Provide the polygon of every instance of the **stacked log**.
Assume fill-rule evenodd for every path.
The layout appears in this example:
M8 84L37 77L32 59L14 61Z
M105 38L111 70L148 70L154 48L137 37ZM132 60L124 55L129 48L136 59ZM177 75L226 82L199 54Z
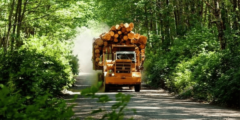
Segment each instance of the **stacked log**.
M128 39L132 40L133 38L134 40L134 33L130 32L129 34L128 32Z
M112 26L109 32L103 33L100 36L100 38L95 39L93 45L94 51L93 60L95 60L97 66L98 64L99 66L99 62L101 62L100 58L103 53L108 51L109 52L108 48L113 44L122 45L136 45L139 50L141 50L142 57L146 56L144 55L145 49L144 51L147 41L147 37L139 34L137 33L132 32L134 25L133 23L124 23L126 24L121 23L114 26Z

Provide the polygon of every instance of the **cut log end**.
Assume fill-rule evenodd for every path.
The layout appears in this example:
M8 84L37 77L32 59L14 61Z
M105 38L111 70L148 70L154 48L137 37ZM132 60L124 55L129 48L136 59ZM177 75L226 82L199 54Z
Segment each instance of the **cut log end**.
M107 41L111 39L111 34L110 33L106 33L103 37L104 40L108 40Z
M100 38L99 38L95 40L95 44L99 46L102 46L103 44L103 40Z
M114 36L114 32L112 31L109 32L111 36Z
M98 49L99 46L98 45L94 45L94 49Z
M121 35L122 33L122 31L118 31L118 34Z
M128 28L129 26L128 22L127 24L126 22L124 25L125 28Z
M128 39L134 39L134 33L130 33L132 32L128 33Z
M104 43L105 48L107 45L108 47L108 42L106 40Z
M133 29L134 28L134 24L132 22L131 24L130 22L129 27Z
M96 62L98 63L100 60L100 58L96 58L95 61Z
M116 27L114 26L112 26L111 29L111 31L116 31Z
M128 36L125 35L123 38L124 41L128 40Z
M114 38L118 38L119 36L120 35L116 34L115 33Z
M95 53L98 54L100 53L100 50L99 49L95 49Z
M123 22L122 24L121 22L120 27L123 28L124 26Z
M139 39L139 42L142 44L146 45L147 41L147 37L142 35L141 35Z
M135 39L139 39L140 38L140 34L135 34L134 37Z
M121 27L118 25L115 26L116 30L119 30Z

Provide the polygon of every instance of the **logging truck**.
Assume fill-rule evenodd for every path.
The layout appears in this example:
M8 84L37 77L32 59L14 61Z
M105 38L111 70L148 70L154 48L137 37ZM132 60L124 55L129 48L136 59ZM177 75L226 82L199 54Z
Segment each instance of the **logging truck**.
M132 30L135 24L131 23L129 24L125 23L127 24L123 24L117 25L112 27L109 32L101 34L100 38L94 39L93 44L93 55L92 59L93 63L93 69L102 71L101 77L102 76L103 83L105 87L105 92L109 91L111 87L116 86L129 86L129 88L135 88L135 92L139 92L141 88L141 79L142 75L141 72L143 68L143 64L145 59L145 48L147 40L147 37L142 35L133 33Z

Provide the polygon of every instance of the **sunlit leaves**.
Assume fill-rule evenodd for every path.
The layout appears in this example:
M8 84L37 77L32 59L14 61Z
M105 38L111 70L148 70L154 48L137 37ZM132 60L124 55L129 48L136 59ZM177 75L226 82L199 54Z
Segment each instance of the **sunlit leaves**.
M63 119L68 120L72 117L74 113L72 110L74 104L67 106L66 102L63 100L55 98L51 98L53 97L48 93L43 94L45 95L40 95L30 99L32 99L32 101L31 105L29 99L31 98L28 96L25 98L18 93L16 92L11 91L9 87L3 87L0 91L0 113L1 119L7 120L22 119L29 119L33 120L42 119Z

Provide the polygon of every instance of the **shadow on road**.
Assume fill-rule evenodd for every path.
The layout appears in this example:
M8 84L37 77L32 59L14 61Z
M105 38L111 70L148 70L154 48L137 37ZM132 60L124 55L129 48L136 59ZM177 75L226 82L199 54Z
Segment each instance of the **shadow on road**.
M79 95L75 103L77 104L73 109L75 112L75 117L83 119L89 116L92 110L96 110L100 107L104 107L106 110L110 110L110 108L115 102L115 95L119 92L126 94L128 94L132 96L130 101L127 107L131 109L136 109L138 114L134 114L131 112L125 113L125 118L129 118L132 117L137 120L170 119L201 119L210 120L214 119L221 120L240 120L240 111L232 110L217 106L202 103L194 102L190 100L185 100L175 99L175 97L170 95L163 90L159 89L149 89L143 85L141 92L135 92L127 87L119 88L114 88L109 92L105 93L101 92L96 93L99 95L107 95L113 100L108 103L104 104L104 105L97 103L97 101L93 99L85 98ZM84 76L76 82L78 83L73 89L78 88L76 89L84 88L90 86L89 84L82 84L90 77ZM102 114L98 114L91 117L98 119L101 118ZM72 95L64 97L66 101L70 100L72 97Z

